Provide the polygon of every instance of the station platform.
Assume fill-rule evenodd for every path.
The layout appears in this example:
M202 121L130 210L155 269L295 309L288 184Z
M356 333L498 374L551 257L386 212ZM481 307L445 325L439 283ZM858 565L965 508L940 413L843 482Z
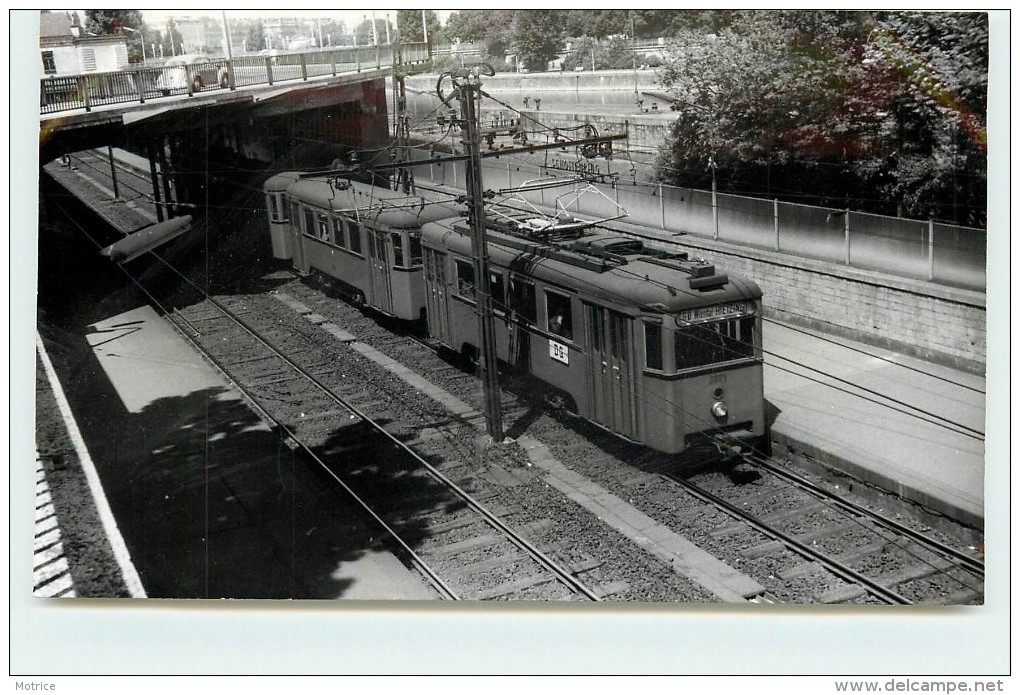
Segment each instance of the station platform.
M68 567L60 596L89 596L78 581L70 590L75 574L120 574L135 598L296 598L326 600L430 600L437 596L396 557L371 540L382 534L367 526L359 511L328 491L322 479L290 463L291 452L243 401L241 395L150 307L140 306L92 324L85 338L92 354L68 398L80 415L82 439L95 463L98 494L92 507L108 507L117 520L112 527L121 554L96 560L102 567ZM73 538L96 533L93 514L83 519L57 504L47 523ZM37 596L52 595L37 585Z
M960 371L849 340L766 320L763 327L763 342L766 351L764 377L765 397L779 411L772 426L773 444L811 456L824 465L895 494L979 530L984 526L985 440L985 378L972 373Z

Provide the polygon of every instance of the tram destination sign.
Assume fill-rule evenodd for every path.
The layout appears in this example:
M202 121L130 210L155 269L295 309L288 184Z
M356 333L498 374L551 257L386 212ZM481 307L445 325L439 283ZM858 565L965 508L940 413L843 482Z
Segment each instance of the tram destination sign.
M753 306L748 302L735 302L724 304L681 310L677 315L680 320L686 322L695 322L733 318L753 314Z

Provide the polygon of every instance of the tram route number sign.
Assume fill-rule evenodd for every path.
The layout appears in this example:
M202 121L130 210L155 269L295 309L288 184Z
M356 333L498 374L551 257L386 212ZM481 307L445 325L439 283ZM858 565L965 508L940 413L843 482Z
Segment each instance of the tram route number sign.
M752 307L746 302L736 302L691 309L682 310L677 313L679 319L686 322L691 322L727 318L732 318L753 313Z
M549 353L551 358L569 366L569 350L567 346L551 339L549 341Z

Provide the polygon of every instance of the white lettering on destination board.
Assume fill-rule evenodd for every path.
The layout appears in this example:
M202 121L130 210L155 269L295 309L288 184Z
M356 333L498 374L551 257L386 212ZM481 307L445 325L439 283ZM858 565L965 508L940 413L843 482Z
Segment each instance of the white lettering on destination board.
M734 317L752 314L754 309L746 302L738 302L727 304L710 306L693 309L680 310L677 315L683 321L690 322Z

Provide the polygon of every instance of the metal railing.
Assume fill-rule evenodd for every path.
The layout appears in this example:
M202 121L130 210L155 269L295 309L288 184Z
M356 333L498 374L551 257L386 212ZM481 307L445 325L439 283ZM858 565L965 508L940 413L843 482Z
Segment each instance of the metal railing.
M628 211L627 222L674 233L678 233L866 270L980 292L986 292L986 260L988 231L983 229L830 208L719 193L714 199L711 191L640 182L592 185L604 194L580 197L574 211L595 217L615 215L619 205ZM514 189L527 181L562 179L564 171L485 159L483 178L486 187ZM463 163L454 162L444 165L419 165L417 175L435 182L457 187L464 186ZM570 189L548 190L535 187L521 196L537 204L552 205ZM418 150L411 157L425 160L429 152Z
M215 59L201 65L141 67L119 71L43 78L40 82L40 113L45 114L82 109L89 111L96 106L124 103L144 103L149 100L167 97L199 94L210 90L227 89L297 80L302 80L394 66L416 64L430 61L429 47L425 42L399 45L386 45L315 50L306 52L240 56L231 60Z

